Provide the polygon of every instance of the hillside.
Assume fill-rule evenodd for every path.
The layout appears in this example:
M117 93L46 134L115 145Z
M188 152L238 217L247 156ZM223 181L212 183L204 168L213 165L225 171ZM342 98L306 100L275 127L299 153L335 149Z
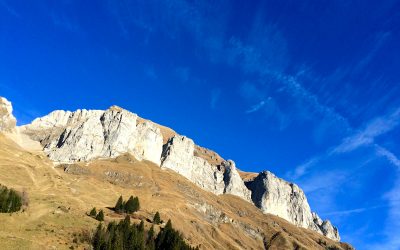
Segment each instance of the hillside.
M151 218L157 210L164 220L171 219L175 227L181 231L188 242L194 245L199 245L203 249L325 249L325 244L335 246L339 249L349 249L347 245L333 241L313 231L297 227L275 216L264 214L251 204L237 197L230 195L217 196L198 187L173 171L161 169L153 163L146 161L137 161L132 155L125 155L109 160L98 160L85 164L78 164L55 168L53 164L42 152L31 152L24 150L4 135L0 135L0 183L18 190L26 190L29 197L29 205L25 211L12 214L0 214L3 225L0 230L0 244L3 249L68 249L71 245L76 249L89 248L87 243L73 243L74 235L84 234L95 229L97 222L85 214L93 207L105 209L106 221L121 219L107 208L114 205L120 194L126 197L133 195L140 197L142 207L136 218Z

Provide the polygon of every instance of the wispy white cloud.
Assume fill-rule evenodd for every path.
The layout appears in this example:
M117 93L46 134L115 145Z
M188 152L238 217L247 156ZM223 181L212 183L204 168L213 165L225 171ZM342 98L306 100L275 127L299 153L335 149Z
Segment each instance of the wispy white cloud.
M386 133L390 131L394 128L399 125L400 121L400 107L393 112L387 116L377 118L367 124L367 126L361 131L355 133L355 134L344 139L342 143L336 147L330 152L334 153L343 153L352 151L362 146L370 145L374 143L375 138Z
M320 161L320 157L319 156L310 159L304 163L298 166L293 170L291 170L286 174L287 178L292 180L296 180L301 177L305 175L309 169L313 167L314 165Z
M352 70L352 74L357 74L361 73L364 68L369 64L379 51L382 47L387 41L390 37L391 36L391 32L385 31L387 32L379 32L375 35L373 43L374 44L372 48L356 65Z
M385 218L386 224L384 231L384 237L382 237L382 243L376 244L372 244L367 248L368 250L379 249L392 250L396 250L400 249L400 236L399 238L400 232L400 170L397 170L396 183L390 191L384 195L384 199L386 199L389 205L388 216Z
M383 208L389 207L386 205L376 205L378 206L374 206L358 208L346 210L336 211L323 213L323 216L327 216L338 215L342 216L347 215L351 215L351 214L367 212L368 211Z
M391 163L395 166L397 166L399 169L400 171L400 160L396 155L385 148L376 144L375 143L376 153L380 156L385 157Z
M253 113L259 110L263 107L265 106L266 102L264 101L260 101L258 104L254 105L248 110L245 112L248 114Z
M373 146L375 149L375 155L387 158L393 165L400 166L400 162L393 153L381 146L375 143L376 138L389 132L400 125L400 108L398 108L388 115L376 118L366 124L363 130L358 131L343 139L341 143L329 149L325 153L313 157L304 163L298 166L293 170L287 172L286 176L291 179L295 180L302 177L304 175L312 168L320 162L320 160L336 155L351 152L365 146Z

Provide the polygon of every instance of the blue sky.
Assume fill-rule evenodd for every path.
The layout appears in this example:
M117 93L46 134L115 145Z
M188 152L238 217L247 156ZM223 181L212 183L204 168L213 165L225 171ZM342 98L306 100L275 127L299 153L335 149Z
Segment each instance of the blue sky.
M214 149L224 157L233 159L242 170L257 172L266 169L297 183L305 190L312 208L338 226L343 239L360 249L400 249L400 97L400 2L392 0L382 1L192 1L178 0L156 1L152 0L90 1L67 0L41 1L0 0L0 95L12 100L19 124L24 124L55 109L104 109L115 104L137 113L141 116L171 127L178 132L194 139L198 144Z

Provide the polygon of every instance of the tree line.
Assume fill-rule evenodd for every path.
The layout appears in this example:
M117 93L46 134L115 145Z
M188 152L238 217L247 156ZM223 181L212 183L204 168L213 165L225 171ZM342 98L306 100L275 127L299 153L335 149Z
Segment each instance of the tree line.
M194 248L187 244L184 240L181 233L173 228L170 220L169 219L164 228L160 230L156 236L154 229L154 225L147 231L145 230L143 221L138 224L131 223L129 215L127 215L123 221L122 219L119 223L111 222L105 227L101 222L98 226L94 234L92 245L94 250L128 250L132 249L139 250L153 250L157 249L168 250L197 250L198 247Z
M153 218L153 224L149 230L145 230L143 219L139 224L131 223L129 214L120 222L111 221L106 227L100 222L94 233L92 240L92 246L94 250L154 250L158 249L167 250L197 250L198 247L194 248L186 243L181 233L173 228L171 220L168 220L164 228L161 228L157 235L155 232L154 224L161 224L162 222L159 212L156 212ZM121 196L120 196L113 210L118 213L132 213L138 211L140 208L139 198L131 196L126 203ZM102 218L100 221L104 220L104 216L102 209L97 215L94 207L89 214L91 216L99 220L98 217L101 211Z

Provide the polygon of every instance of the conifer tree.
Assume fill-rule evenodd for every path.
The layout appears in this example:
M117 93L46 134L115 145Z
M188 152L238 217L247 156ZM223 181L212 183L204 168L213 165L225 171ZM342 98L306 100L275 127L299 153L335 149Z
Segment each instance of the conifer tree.
M93 237L92 244L94 250L98 250L102 249L102 245L103 246L105 242L104 241L104 236L103 227L101 223L100 222Z
M133 200L133 205L134 203L133 208L133 212L139 211L140 207L139 198L137 197L136 196Z
M153 224L148 232L147 237L147 242L151 242L149 241L153 240L155 233L154 229L154 225Z
M118 213L120 213L124 212L124 204L123 200L122 195L121 195L118 200L114 208L114 210Z
M144 232L144 222L142 219L138 227L138 231L140 232Z
M104 221L104 215L103 210L100 210L96 217L96 220L100 221Z
M97 212L95 207L93 207L89 214L89 216L94 217L96 217Z
M124 209L125 207L125 212L127 213L131 213L135 212L136 206L137 206L133 197L134 196L130 196L130 197L126 203L125 204Z
M161 222L161 220L159 212L157 211L154 216L153 221L154 224L160 224Z

